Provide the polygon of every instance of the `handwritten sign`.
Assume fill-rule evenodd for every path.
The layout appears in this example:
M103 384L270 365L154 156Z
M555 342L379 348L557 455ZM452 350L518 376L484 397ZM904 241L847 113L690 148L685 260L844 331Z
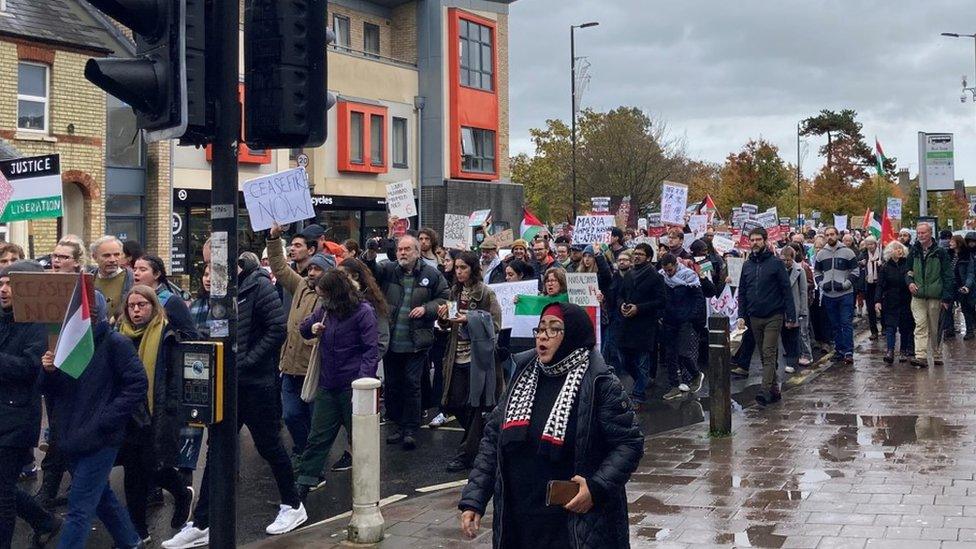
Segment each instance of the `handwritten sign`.
M834 227L839 230L846 230L848 227L848 215L840 215L834 214Z
M516 304L514 298L518 295L533 295L537 293L538 289L538 283L534 280L527 280L518 282L491 284L487 286L494 292L501 309L502 315L502 328L512 328L514 324ZM532 320L537 320L534 316Z
M75 273L35 272L10 273L10 282L13 294L18 298L13 301L15 322L34 322L56 324L60 325L63 321L75 287L79 279L79 275ZM89 279L89 303L95 305L93 275L86 275Z
M444 219L443 240L444 248L463 250L468 250L467 238L468 230L468 216L456 214L445 214Z
M901 198L893 197L887 197L887 211L889 219L902 219L902 205L903 203Z
M491 213L491 209L486 209L484 210L478 210L471 213L469 217L468 225L471 227L479 227L483 226L487 224Z
M706 232L708 220L708 216L703 214L699 214L697 215L693 215L689 217L688 225L693 235L697 238L702 237Z
M589 215L585 216L577 216L573 233L572 244L591 244L596 242L609 243L610 231L615 225L615 220L614 216L604 215Z
M598 306L599 302L597 298L599 291L597 273L577 273L566 273L568 297L569 302L581 306Z
M274 221L282 225L315 217L314 210L304 168L299 167L244 182L242 189L248 211L251 227L255 231L270 229Z
M499 248L510 247L514 242L514 233L512 229L506 229L492 236L493 239L497 244Z
M387 200L387 204L390 214L402 218L408 218L417 215L417 211L415 201L412 181L407 180L386 184Z
M728 271L728 275L731 280L730 285L735 287L739 286L742 271L745 259L740 257L729 257L725 259Z
M735 242L730 238L729 238L715 234L712 239L712 244L715 250L718 254L723 255L733 250L735 246Z
M685 225L684 216L687 208L688 192L688 187L682 184L665 181L662 186L661 207L661 222L665 224L678 225Z

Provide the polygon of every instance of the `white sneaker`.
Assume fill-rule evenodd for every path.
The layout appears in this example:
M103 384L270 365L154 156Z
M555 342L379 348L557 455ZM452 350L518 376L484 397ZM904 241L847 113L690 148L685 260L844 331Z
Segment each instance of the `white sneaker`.
M685 383L681 383L680 385L679 383L678 389L683 392L688 392L690 391L690 387L686 384Z
M209 544L209 528L203 530L193 527L193 522L187 522L179 533L169 540L162 542L161 546L165 549L186 549L204 546Z
M440 413L436 416L429 422L428 427L432 429L438 428L442 426L448 422L448 418L442 413Z
M300 504L297 509L281 503L279 512L275 521L266 528L266 533L270 535L277 535L286 533L291 531L307 521L308 516L303 504Z
M786 366L785 368L785 372L791 374L795 372L795 368L792 366Z

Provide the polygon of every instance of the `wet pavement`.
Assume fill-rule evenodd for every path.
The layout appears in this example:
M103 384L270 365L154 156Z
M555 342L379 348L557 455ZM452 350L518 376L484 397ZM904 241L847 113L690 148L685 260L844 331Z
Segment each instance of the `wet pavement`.
M645 458L627 486L632 547L682 548L686 547L945 548L976 547L976 373L973 362L976 342L947 341L945 366L917 371L902 362L889 367L881 361L880 342L859 341L854 366L837 365L824 369L784 395L784 402L765 408L753 406L734 414L732 437L709 439L707 423L699 422L647 437ZM491 547L488 525L472 542L460 537L456 507L458 487L384 506L388 535L379 548ZM275 548L344 546L346 516L297 533L252 545ZM642 412L642 424L664 416L677 423L707 417L707 408L692 399L654 405ZM653 412L664 406L672 413Z

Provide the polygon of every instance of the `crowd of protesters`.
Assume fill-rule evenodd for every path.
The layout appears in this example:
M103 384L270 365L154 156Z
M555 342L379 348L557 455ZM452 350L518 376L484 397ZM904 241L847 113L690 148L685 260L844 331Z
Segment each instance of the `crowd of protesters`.
M352 382L360 377L383 377L383 413L392 426L385 441L407 452L417 448L421 425L436 429L455 419L462 429L456 451L443 462L448 472L472 471L460 505L463 532L474 536L489 499L496 495L494 531L515 545L567 546L581 531L601 547L627 546L626 503L622 487L639 462L643 443L634 415L645 401L688 398L702 389L707 365L708 320L716 297L731 295L738 320L733 375L746 377L756 351L763 371L758 403L770 406L781 399L781 363L788 375L811 365L820 353L854 364L853 318L862 315L873 340L883 341L885 364L908 361L916 368L942 364L940 341L959 332L970 341L976 327L976 233L935 235L925 222L884 245L864 231L841 231L833 227L781 233L774 241L762 227L750 230L733 249L716 250L714 227L697 237L677 226L654 241L644 231L611 229L607 243L574 244L569 236L542 232L501 248L491 235L469 250L445 249L431 228L394 235L395 217L386 238L336 243L316 224L290 234L275 224L268 233L264 258L247 251L238 256L238 428L246 425L259 455L269 464L281 499L278 514L265 530L272 535L294 530L309 518L303 504L309 493L323 487L325 471L351 468L348 450L331 466L326 462L341 429L351 446ZM83 547L97 516L119 547L142 547L151 540L146 510L164 488L173 497L172 534L161 545L170 549L196 547L209 543L209 455L199 464L204 429L188 425L179 415L180 376L169 360L177 343L210 337L210 244L205 245L198 295L192 296L168 279L163 259L143 253L139 244L104 235L87 247L77 236L67 235L40 261L25 260L21 247L0 244L0 548L10 546L17 515L32 527L34 546ZM78 380L56 369L43 324L14 322L12 273L48 271L93 274L94 356ZM532 342L519 345L502 325L502 307L492 285L530 280L545 303ZM567 273L595 273L600 315L568 303ZM571 480L577 494L555 510L545 505L548 480ZM18 477L37 475L33 449L41 439L41 489L33 496L17 487ZM124 505L118 501L107 480L115 465L124 467ZM200 489L193 490L193 471L203 465ZM733 258L742 265L735 279L729 266ZM963 325L956 329L955 308L961 309ZM42 431L42 401L48 426Z

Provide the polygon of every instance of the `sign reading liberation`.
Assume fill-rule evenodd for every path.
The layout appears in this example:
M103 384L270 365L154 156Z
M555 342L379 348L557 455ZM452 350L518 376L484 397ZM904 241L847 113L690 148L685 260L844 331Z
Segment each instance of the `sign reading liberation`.
M59 154L14 159L0 162L0 222L7 222L47 218L62 217L62 187Z

